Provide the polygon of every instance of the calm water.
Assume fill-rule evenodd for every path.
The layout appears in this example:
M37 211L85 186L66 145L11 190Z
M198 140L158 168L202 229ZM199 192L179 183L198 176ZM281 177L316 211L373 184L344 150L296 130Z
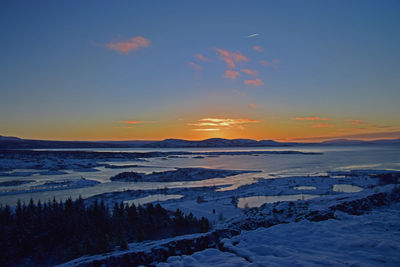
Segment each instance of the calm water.
M83 198L102 193L130 189L177 188L226 185L223 190L232 190L245 184L254 183L257 177L270 178L288 176L326 174L327 171L332 171L356 169L379 169L400 170L400 145L390 146L366 145L368 146L328 146L265 148L215 148L145 149L81 149L88 151L123 151L127 152L170 151L190 151L194 152L215 151L282 151L293 150L307 152L321 152L321 155L284 155L260 155L256 156L242 155L230 155L215 157L194 158L190 156L185 158L152 158L145 162L134 161L130 162L112 162L112 164L134 164L147 165L142 168L114 169L98 168L97 172L75 172L71 171L63 175L38 175L27 177L1 177L2 181L8 180L31 179L38 181L73 179L82 177L101 182L101 184L86 188L30 193L14 195L0 196L0 204L15 204L18 198L26 202L30 198L46 200L55 196L61 200L71 196L75 198L82 194ZM177 167L199 167L227 169L260 170L260 173L243 174L231 177L188 182L150 183L135 183L111 182L109 178L118 173L128 171L136 171L147 172L168 170Z

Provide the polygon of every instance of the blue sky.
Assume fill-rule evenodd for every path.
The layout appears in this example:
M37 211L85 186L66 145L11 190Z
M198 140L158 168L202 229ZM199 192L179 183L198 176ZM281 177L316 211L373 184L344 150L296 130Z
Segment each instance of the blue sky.
M271 139L307 138L381 132L383 138L387 132L400 132L399 110L400 56L398 49L400 41L400 2L394 1L97 1L5 1L0 11L0 26L2 34L0 45L0 93L0 134L34 138L86 140L93 139L159 139L171 137L197 139L212 137ZM110 44L118 45L138 37L146 38L148 45L123 52L110 48ZM213 125L209 129L195 123L205 118L230 119L239 121L235 126ZM248 59L229 66L226 59L234 58L235 53ZM229 56L224 58L218 49L228 52ZM246 74L245 69L258 73L253 75ZM197 58L198 54L210 60L206 61ZM229 70L233 75L229 79L225 72ZM307 120L296 120L296 118L314 118ZM329 118L319 122L316 118ZM255 33L259 35L252 37L245 37ZM261 47L258 52L253 46ZM123 121L136 121L129 124Z

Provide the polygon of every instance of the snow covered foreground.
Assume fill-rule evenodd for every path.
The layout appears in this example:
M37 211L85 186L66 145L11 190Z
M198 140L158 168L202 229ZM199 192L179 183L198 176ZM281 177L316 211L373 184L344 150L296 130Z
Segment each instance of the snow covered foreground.
M337 219L315 222L304 220L297 222L276 225L268 228L260 228L250 231L244 231L239 235L222 241L225 252L217 249L207 249L188 256L176 256L168 258L167 262L156 264L161 267L172 266L176 267L181 266L323 266L399 266L400 262L400 204L396 203L388 207L379 208L361 216L349 215L339 211L334 214Z
M82 257L62 265L65 266L137 266L143 264L147 266L319 266L323 265L334 266L400 266L400 189L397 185L389 184L346 195L341 194L303 201L274 203L248 210L243 215L230 219L226 223L215 226L215 229L207 233L139 243L130 243L128 251L116 251L100 255Z

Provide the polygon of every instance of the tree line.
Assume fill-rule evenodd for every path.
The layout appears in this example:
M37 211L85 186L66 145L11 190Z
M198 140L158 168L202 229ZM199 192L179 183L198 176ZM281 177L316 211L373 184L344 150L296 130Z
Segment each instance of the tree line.
M167 211L158 204L154 206L150 204L143 206L136 206L117 202L111 210L101 202L95 201L90 205L85 205L82 198L75 200L69 199L59 202L54 199L45 203L30 201L27 205L18 201L17 205L13 210L8 206L0 206L0 266L8 266L18 264L28 265L33 264L49 265L66 261L88 254L95 254L107 252L117 248L123 250L128 248L128 243L165 238L185 234L200 232L207 232L210 228L210 222L205 218L197 219L192 214L186 215L178 209L174 212Z

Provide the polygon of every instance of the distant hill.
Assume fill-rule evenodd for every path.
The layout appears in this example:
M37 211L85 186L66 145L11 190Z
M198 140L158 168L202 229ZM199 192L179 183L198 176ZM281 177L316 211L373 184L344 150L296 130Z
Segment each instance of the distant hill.
M1 136L0 134L0 141L19 141L23 139L21 139L16 137L6 136Z
M230 139L214 138L198 141L193 141L178 139L167 139L162 141L158 141L151 143L145 144L141 147L167 148L178 147L253 147L276 146L285 146L289 145L285 143L281 143L271 140L264 140L258 141L250 139Z
M377 144L400 144L400 139L392 139L390 140L380 140L370 141L370 143Z
M41 149L64 148L113 148L113 147L117 148L121 147L121 144L115 144L104 142L75 141L63 141L41 140L37 140L23 139L15 137L8 137L0 136L0 149Z
M320 143L320 144L327 145L352 145L371 144L400 144L400 139L377 140L365 141L361 140L343 139L335 139L333 140L325 141Z
M0 136L0 149L56 149L99 148L174 148L209 147L277 147L299 145L305 146L322 145L345 145L382 144L400 144L400 139L364 141L359 140L339 139L331 140L318 143L288 143L278 142L271 140L260 140L260 141L249 139L232 139L214 138L203 140L195 141L179 139L167 139L160 141L146 141L142 140L120 141L63 141L41 140L22 139L17 137L4 136Z

